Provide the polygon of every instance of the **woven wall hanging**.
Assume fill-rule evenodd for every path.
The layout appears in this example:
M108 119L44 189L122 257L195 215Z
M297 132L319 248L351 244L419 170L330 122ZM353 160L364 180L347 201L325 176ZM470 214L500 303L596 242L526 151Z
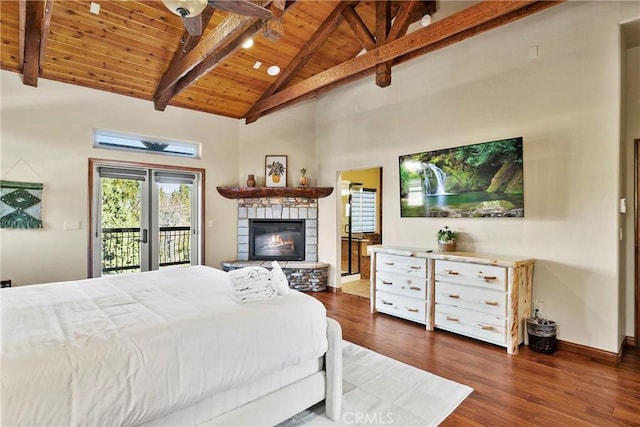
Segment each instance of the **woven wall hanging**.
M43 184L37 183L31 183L0 180L0 228L29 229L42 228L43 224L41 218L41 204Z

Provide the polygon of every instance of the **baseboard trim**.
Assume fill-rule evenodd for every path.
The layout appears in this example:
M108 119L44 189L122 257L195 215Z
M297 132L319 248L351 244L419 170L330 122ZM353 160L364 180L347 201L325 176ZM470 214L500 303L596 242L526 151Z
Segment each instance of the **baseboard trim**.
M557 342L557 349L560 350L573 353L600 361L612 363L618 363L620 355L616 353L598 349L582 345L559 340Z
M330 286L332 285L327 285L326 288L327 291L335 293L337 292L341 292L341 288Z
M636 341L634 337L626 336L625 339L625 345L631 347L635 347L636 345Z

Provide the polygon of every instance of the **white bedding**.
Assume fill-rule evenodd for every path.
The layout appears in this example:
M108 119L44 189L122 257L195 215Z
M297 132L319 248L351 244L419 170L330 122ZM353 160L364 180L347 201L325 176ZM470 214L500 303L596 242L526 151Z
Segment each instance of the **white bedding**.
M208 395L249 383L264 374L320 357L327 349L325 308L318 300L299 292L262 302L238 304L230 299L227 272L201 266L66 282L6 289L0 293L2 311L1 408L1 425L135 425L159 417L196 402Z

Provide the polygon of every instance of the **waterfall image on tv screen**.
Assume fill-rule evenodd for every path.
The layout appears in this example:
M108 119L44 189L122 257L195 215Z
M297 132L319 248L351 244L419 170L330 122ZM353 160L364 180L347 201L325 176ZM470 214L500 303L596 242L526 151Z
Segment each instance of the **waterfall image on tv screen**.
M524 217L523 137L513 138L400 156L399 161L401 217Z

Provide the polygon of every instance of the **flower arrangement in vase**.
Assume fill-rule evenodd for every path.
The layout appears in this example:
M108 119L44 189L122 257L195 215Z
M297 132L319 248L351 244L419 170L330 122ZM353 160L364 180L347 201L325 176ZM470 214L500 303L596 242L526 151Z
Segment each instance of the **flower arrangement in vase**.
M456 251L456 243L458 232L452 230L447 226L437 231L437 235L438 245L441 251Z

